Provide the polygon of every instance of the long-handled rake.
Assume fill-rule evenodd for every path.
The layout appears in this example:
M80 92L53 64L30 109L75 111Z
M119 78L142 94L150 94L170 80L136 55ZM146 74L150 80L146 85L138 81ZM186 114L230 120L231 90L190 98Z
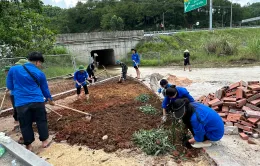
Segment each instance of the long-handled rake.
M4 101L6 97L7 91L6 93L5 91L4 96L2 100L0 108L0 112L1 112L3 105Z
M85 112L75 109L62 105L59 104L55 104L55 106L58 106L62 108L68 109L72 111L86 115L86 119L90 121L92 116L91 114Z
M62 115L50 108L46 106L46 108L58 115L60 117L56 120L59 121L63 116Z

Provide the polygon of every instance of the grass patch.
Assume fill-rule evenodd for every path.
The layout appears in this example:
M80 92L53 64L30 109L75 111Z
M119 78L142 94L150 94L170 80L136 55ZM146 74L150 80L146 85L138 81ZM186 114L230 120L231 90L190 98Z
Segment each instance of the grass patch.
M139 107L139 110L144 113L147 114L154 115L158 112L157 111L153 106L149 105L147 105Z
M175 147L171 144L169 139L168 136L169 132L165 130L161 129L153 129L151 130L141 130L133 134L133 142L147 154L150 155L155 155L164 154L170 151L175 149Z
M212 32L205 31L193 32L183 32L175 34L171 36L155 36L139 43L136 48L140 54L144 55L149 54L152 56L143 56L141 59L141 66L183 65L183 54L184 50L188 49L191 55L190 60L191 64L200 67L226 66L233 65L234 61L236 64L240 64L257 63L260 59L260 28L250 29L238 29L216 30ZM131 57L127 57L125 60L128 62Z

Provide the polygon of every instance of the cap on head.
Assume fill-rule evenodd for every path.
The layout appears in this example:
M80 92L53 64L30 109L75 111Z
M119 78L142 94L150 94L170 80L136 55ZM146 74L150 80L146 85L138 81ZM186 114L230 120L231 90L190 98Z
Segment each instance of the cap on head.
M28 56L28 60L34 62L39 61L43 63L44 63L44 58L42 54L43 53L37 52L31 52Z
M17 65L23 65L29 61L26 59L20 59L19 61L14 64Z
M172 85L172 86L166 89L166 96L170 97L174 97L178 92L175 85Z
M187 52L187 53L190 52L186 49L184 52L184 53Z
M6 72L10 70L11 66L5 66L4 69L1 70L4 72Z
M118 60L117 59L116 64L120 64L121 62L122 61Z
M171 111L173 112L175 118L178 119L182 118L184 115L186 111L186 103L184 99L177 99L172 103L172 107Z
M81 70L79 71L85 70L83 65L80 65L78 69Z
M169 82L165 79L163 79L160 81L160 85L163 86L167 85L168 83Z

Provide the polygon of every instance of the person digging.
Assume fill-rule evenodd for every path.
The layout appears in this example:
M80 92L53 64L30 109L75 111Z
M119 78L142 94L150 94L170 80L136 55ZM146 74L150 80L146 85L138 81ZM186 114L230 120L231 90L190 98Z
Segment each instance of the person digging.
M29 62L23 65L19 65L11 67L8 73L6 82L7 88L13 91L15 102L15 106L17 110L18 118L22 135L23 136L24 144L28 150L32 151L32 144L35 140L34 133L32 125L34 121L36 122L40 141L42 141L42 148L47 148L52 141L48 141L49 135L48 128L47 113L45 107L45 102L49 102L50 105L54 105L56 104L52 101L52 97L49 90L47 80L45 74L39 69L44 62L44 58L42 54L38 52L31 52L28 57Z
M117 62L116 60L116 64L120 65L122 69L122 72L120 77L118 83L122 83L122 79L124 81L126 81L126 77L128 68L126 64L118 60Z
M167 107L168 111L172 113L173 117L176 119L182 119L182 121L188 129L189 129L193 136L193 138L188 139L187 138L186 143L182 143L187 146L185 147L190 147L190 145L194 148L200 148L212 146L211 141L218 141L223 137L224 133L224 125L223 121L216 111L205 105L197 102L191 102L186 98L181 98L183 99L178 99L173 102ZM185 137L188 138L188 136Z
M89 98L89 93L87 85L87 82L85 81L90 80L88 74L85 70L83 65L80 65L78 69L79 70L74 73L74 78L75 84L77 91L77 99L81 98L80 97L81 87L83 86L85 93L86 99L88 102Z
M90 64L89 64L86 71L87 71L89 78L91 79L91 83L93 83L97 81L97 79L94 74L95 68L94 62Z

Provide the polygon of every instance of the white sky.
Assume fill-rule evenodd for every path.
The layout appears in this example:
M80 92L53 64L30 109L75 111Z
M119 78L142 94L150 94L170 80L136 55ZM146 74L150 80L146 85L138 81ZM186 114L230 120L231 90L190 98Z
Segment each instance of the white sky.
M44 4L49 4L55 6L60 6L58 7L65 8L74 7L78 1L88 1L86 0L43 0ZM260 0L229 0L234 2L232 3L240 3L242 6L247 4L249 1L249 3L260 2ZM214 0L213 1L214 3Z

